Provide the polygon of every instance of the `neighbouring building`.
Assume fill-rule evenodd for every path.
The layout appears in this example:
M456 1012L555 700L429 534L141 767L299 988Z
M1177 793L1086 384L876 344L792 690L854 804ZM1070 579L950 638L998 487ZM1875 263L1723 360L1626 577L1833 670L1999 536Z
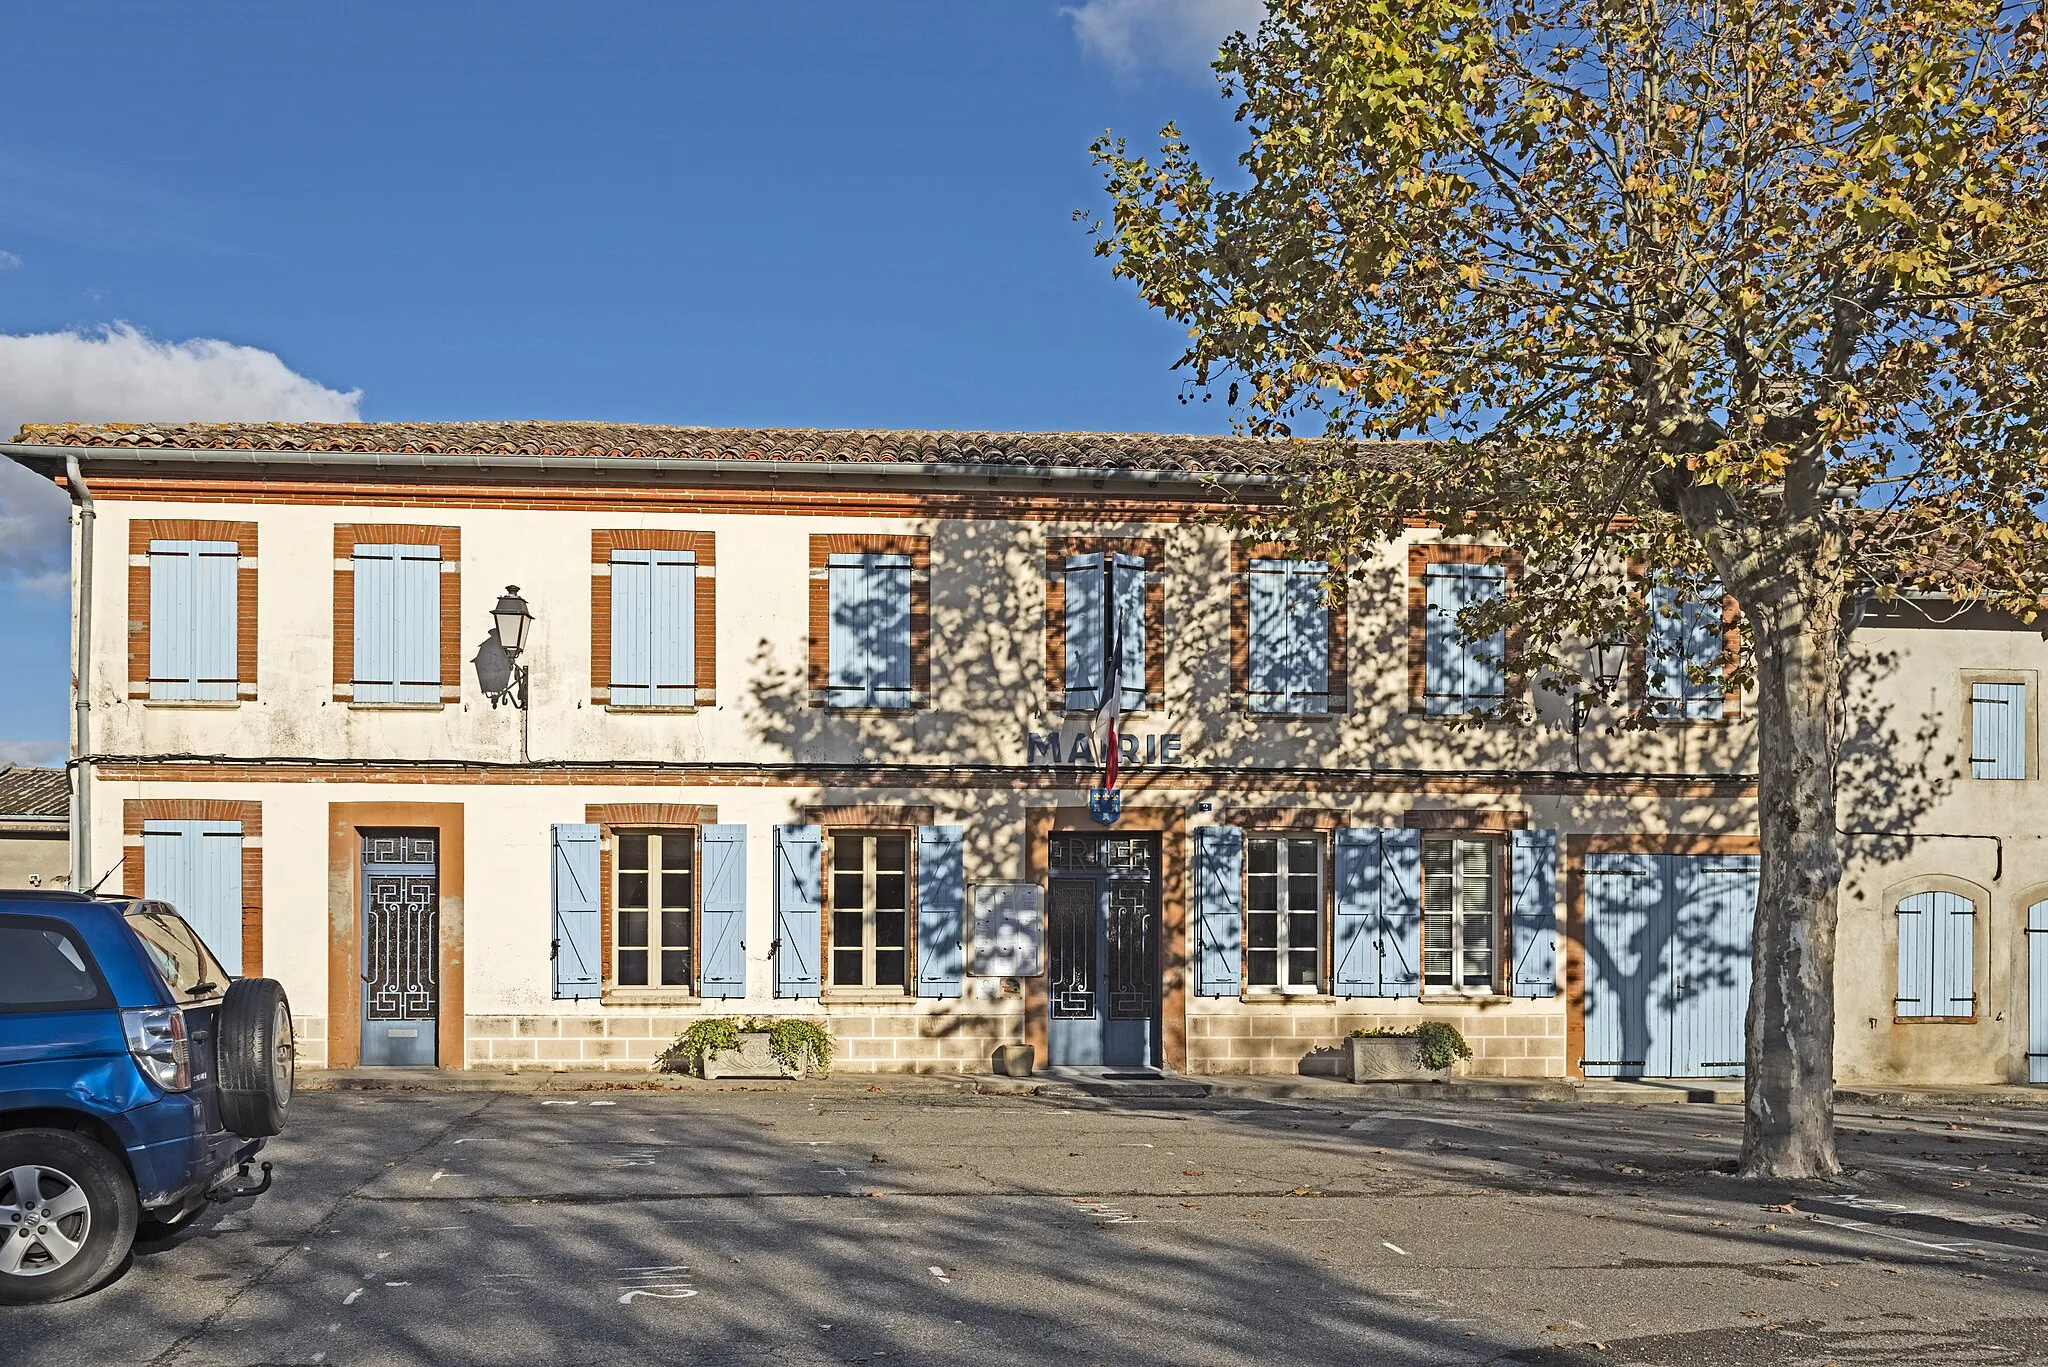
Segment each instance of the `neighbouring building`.
M1513 553L1419 528L1355 566L1332 566L1236 538L1211 514L1288 477L1292 448L1233 437L692 429L523 423L29 427L5 452L93 504L82 866L181 907L229 964L285 982L310 1064L644 1068L688 1022L708 1013L821 1017L845 1069L978 1070L999 1043L1029 1041L1043 1063L1211 1072L1314 1069L1352 1029L1452 1020L1473 1043L1475 1074L1546 1077L1739 1075L1756 875L1752 701L1679 668L1733 638L1726 613L1674 616L1625 677L1674 715L1655 732L1610 735L1596 710L1575 744L1568 710L1538 691L1536 726L1469 725L1464 715L1522 685L1455 629L1455 610L1519 571ZM1852 855L1841 930L1839 1056L1844 1081L2048 1081L2048 872L2039 740L2041 636L2004 619L1909 602L1863 622L1849 707L1858 796L1841 813ZM1104 765L1096 719L1113 689L1120 709L1121 811L1090 807Z
M0 888L59 888L69 886L68 808L71 781L64 768L0 765Z

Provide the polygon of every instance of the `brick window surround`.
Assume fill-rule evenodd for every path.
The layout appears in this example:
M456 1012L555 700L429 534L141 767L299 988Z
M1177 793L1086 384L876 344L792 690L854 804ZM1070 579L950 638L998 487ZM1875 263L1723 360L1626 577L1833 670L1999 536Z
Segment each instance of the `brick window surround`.
M1287 560L1297 558L1284 543L1235 541L1231 549L1230 652L1232 704L1241 710L1249 708L1250 676L1250 567L1252 560ZM1346 581L1340 566L1331 565L1327 578L1335 590L1329 606L1329 637L1327 649L1327 713L1260 713L1288 719L1341 714L1348 710L1347 678L1348 602Z
M354 676L354 608L355 602L354 547L358 545L438 545L441 554L439 667L440 705L461 701L460 577L460 528L394 524L336 524L334 529L333 662L333 700L352 703ZM394 706L432 706L438 704L390 704Z
M1087 554L1121 554L1143 559L1146 573L1144 604L1145 646L1145 697L1140 711L1156 711L1164 706L1164 671L1166 650L1164 620L1164 542L1151 538L1111 538L1080 536L1050 536L1046 543L1046 685L1049 711L1059 714L1066 710L1066 678L1067 614L1065 594L1066 563L1070 557Z
M128 698L148 700L151 646L151 589L150 542L160 540L233 541L239 550L236 583L236 697L243 701L257 697L257 612L258 536L256 523L190 519L150 519L129 522L128 615Z
M600 991L609 992L613 987L613 863L614 829L671 831L690 830L718 822L717 806L704 804L621 803L585 805L585 822L600 826ZM692 977L702 970L696 956L700 949L702 878L700 841L692 872ZM680 994L684 989L635 988L625 990L631 995ZM694 986L687 990L694 997Z
M921 534L814 534L809 538L808 663L808 706L828 706L830 675L830 599L828 565L832 555L888 554L909 556L911 563L910 631L911 635L911 708L922 709L931 705L931 562L929 537Z
M714 533L653 529L599 529L591 533L591 702L601 706L610 706L612 601L609 561L614 550L692 552L695 557L693 662L696 708L634 708L629 710L650 712L691 710L716 706L716 600L715 537Z
M1639 640L1629 646L1625 685L1628 701L1634 706L1644 706L1649 702L1648 642ZM1737 666L1740 658L1741 637L1739 608L1731 594L1723 599L1723 674ZM1724 690L1722 716L1717 718L1660 717L1660 724L1680 724L1696 726L1718 726L1737 720L1742 716L1740 691ZM1630 560L1628 567L1629 590L1639 609L1645 608L1649 584L1647 566L1640 560Z
M1408 622L1408 700L1410 713L1426 713L1427 661L1427 604L1425 573L1429 564L1502 564L1511 580L1521 574L1524 560L1519 553L1502 546L1436 542L1411 543L1407 558ZM1505 697L1519 698L1525 682L1521 676L1510 671L1505 681ZM1520 633L1511 631L1505 643L1510 663L1519 652Z
M263 892L262 806L260 802L211 799L130 799L123 802L123 886L126 897L142 898L145 886L145 821L211 820L240 822L242 832L241 877L242 963L237 971L244 976L263 976Z

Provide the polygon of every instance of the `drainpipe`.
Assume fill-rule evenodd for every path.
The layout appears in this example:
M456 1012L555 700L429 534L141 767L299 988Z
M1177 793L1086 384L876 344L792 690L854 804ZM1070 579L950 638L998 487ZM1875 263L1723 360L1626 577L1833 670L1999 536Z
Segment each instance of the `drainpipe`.
M73 891L85 891L91 887L89 799L90 779L86 758L90 753L89 704L94 530L96 513L93 497L84 480L76 453L66 453L66 481L69 494L78 511L79 528L76 585L74 665L74 710L72 748L73 793L68 817Z

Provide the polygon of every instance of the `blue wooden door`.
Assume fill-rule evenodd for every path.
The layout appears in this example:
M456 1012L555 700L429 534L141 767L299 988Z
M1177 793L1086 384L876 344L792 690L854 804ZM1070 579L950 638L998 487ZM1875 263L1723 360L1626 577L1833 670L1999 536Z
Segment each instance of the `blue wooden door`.
M1751 979L1750 951L1760 869L1758 856L1666 856L1668 893L1673 921L1669 952L1672 1011L1670 1076L1734 1078L1743 1075L1745 1018Z
M1057 832L1051 836L1048 900L1048 1062L1055 1066L1146 1067L1159 1065L1160 1015L1157 871L1157 838Z
M1585 976L1583 1073L1588 1077L1639 1077L1664 1075L1670 1064L1670 986L1666 964L1670 919L1663 858L1651 854L1588 854L1585 869Z

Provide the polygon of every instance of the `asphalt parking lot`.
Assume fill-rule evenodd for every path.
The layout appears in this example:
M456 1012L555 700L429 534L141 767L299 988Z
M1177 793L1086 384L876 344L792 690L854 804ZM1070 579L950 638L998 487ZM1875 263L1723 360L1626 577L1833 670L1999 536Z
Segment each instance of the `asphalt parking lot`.
M143 1245L117 1281L77 1303L0 1313L0 1362L119 1364L608 1364L1136 1364L1317 1363L1992 1364L2048 1362L2048 1109L1844 1114L1847 1180L1802 1192L1747 1184L1715 1170L1736 1154L1740 1115L1731 1107L1049 1098L975 1095L942 1081L833 1079L822 1083L676 1092L319 1092L300 1095L268 1195L212 1211L172 1240Z

